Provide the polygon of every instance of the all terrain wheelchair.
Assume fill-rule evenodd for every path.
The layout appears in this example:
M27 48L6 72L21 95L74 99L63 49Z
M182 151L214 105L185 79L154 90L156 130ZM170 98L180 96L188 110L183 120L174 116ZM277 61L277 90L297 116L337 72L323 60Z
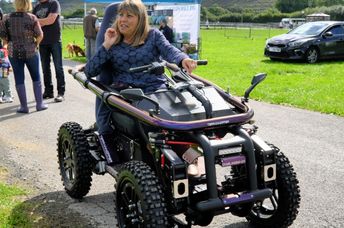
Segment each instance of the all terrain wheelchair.
M208 226L216 215L227 213L246 218L253 225L259 227L286 227L292 224L297 215L300 202L300 192L296 174L287 157L275 146L262 140L257 134L257 129L252 120L254 112L247 104L250 93L267 75L257 73L242 99L238 99L214 84L194 74L189 75L183 69L164 61L131 69L132 72L147 71L165 74L168 81L167 88L145 95L141 89L133 88L117 91L99 81L87 78L81 71L69 70L75 79L98 97L100 102L107 104L113 111L111 115L111 125L114 129L113 139L117 151L126 162L116 167L108 166L100 144L96 124L84 130L77 122L68 122L63 124L58 131L58 155L60 171L66 192L72 197L79 199L85 196L90 190L93 173L102 175L108 173L116 179L115 194L116 217L119 227L189 227L193 225ZM199 64L206 64L206 61L198 61Z

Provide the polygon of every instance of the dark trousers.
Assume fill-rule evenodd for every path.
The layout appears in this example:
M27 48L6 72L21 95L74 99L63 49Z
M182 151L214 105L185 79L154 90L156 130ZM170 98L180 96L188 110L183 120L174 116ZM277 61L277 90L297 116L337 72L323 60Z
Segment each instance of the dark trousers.
M64 95L65 91L65 78L62 63L62 46L61 42L56 42L58 43L50 44L44 44L39 47L40 53L44 78L45 93L53 94L53 87L51 71L51 56L52 56L54 64L57 83L57 90L59 95Z

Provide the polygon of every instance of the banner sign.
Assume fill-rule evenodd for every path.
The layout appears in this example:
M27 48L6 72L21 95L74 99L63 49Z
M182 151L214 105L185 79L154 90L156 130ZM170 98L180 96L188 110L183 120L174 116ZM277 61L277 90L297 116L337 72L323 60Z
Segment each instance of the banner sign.
M175 42L182 44L189 44L197 50L198 48L199 31L200 25L200 4L184 5L167 5L157 5L155 9L158 10L173 10L173 28L175 35Z
M164 3L171 4L201 4L201 0L143 0L141 1L145 4L166 4ZM123 1L117 0L119 1L113 0L84 0L84 2L89 3L113 3L117 2L119 3Z

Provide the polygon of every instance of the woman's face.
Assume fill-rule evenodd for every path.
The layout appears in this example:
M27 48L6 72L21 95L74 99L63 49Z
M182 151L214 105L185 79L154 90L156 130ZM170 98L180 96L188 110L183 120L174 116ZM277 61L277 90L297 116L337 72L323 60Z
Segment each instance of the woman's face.
M131 37L134 33L137 27L138 23L138 16L128 11L124 10L119 13L118 27L120 32L124 37L125 38L131 38Z

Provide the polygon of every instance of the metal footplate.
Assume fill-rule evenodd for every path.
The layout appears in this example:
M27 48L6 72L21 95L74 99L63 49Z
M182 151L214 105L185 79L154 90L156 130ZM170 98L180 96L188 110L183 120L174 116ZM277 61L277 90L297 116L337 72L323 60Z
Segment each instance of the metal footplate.
M218 198L210 199L206 201L199 202L196 206L199 211L208 211L221 209L230 206L238 204L254 202L258 200L264 199L270 197L272 194L272 190L268 188L265 189L257 190L251 192L245 193L240 194L242 195L235 196Z

